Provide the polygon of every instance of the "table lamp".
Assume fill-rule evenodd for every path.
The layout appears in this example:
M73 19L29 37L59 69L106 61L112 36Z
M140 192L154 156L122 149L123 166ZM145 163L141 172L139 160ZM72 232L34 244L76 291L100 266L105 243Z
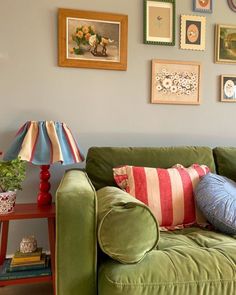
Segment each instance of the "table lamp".
M60 162L64 165L75 164L83 161L84 157L70 130L65 123L50 121L28 121L19 129L11 146L4 155L4 160L8 161L19 157L23 160L30 162L41 167L39 192L38 195L37 202L39 206L50 205L52 201L52 197L49 191L51 186L49 181L50 175L49 169L51 164L58 162Z

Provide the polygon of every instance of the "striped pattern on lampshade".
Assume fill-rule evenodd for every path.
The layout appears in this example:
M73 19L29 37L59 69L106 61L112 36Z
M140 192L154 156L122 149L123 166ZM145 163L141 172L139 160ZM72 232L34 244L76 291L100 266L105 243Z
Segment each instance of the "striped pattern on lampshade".
M208 224L203 216L196 206L194 196L194 189L202 176L206 175L210 171L207 166L195 164L190 167L186 168L181 165L177 165L168 169L130 166L124 166L113 169L114 178L118 186L150 207L158 222L162 230L168 230L181 228L195 224L205 226Z
M23 160L30 162L36 165L49 165L60 161L63 165L78 163L84 160L84 157L70 130L65 123L50 121L28 121L19 129L11 146L4 155L4 160L11 160L19 157Z

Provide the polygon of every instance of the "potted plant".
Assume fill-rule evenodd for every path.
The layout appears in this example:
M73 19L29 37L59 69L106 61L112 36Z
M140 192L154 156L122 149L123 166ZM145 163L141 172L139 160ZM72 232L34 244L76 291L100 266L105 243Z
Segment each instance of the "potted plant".
M14 211L15 202L16 198L16 191L18 190L22 190L21 184L23 181L25 177L26 172L26 168L25 161L24 161L19 158L13 160L5 162L6 161L0 161L0 214L5 214L10 213Z

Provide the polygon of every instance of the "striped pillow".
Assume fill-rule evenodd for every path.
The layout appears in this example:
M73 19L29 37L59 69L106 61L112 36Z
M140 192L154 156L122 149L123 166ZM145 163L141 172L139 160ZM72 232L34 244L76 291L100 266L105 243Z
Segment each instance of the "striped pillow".
M195 164L185 169L181 164L168 169L143 167L127 166L118 167L113 169L114 178L118 186L150 207L152 211L163 230L166 229L176 229L195 224L203 226L207 225L206 221L195 205L194 193L194 189L202 176L206 175L210 171L208 166Z

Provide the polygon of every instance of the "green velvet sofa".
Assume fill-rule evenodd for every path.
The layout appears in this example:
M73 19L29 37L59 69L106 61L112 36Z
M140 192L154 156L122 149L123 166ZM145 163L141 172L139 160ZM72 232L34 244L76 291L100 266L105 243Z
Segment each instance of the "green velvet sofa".
M96 190L108 186L115 186L112 173L112 168L123 164L167 168L179 163L187 167L194 163L207 165L212 171L236 179L236 149L232 148L184 147L149 148L134 148L92 147L88 152L85 171L77 170L67 171L57 191L56 199L57 221L56 260L56 279L57 295L148 295L236 295L236 237L228 236L218 232L206 230L195 227L169 232L161 232L158 247L148 253L139 263L123 264L116 261L101 253L97 243L97 209ZM132 235L132 229L127 229Z

